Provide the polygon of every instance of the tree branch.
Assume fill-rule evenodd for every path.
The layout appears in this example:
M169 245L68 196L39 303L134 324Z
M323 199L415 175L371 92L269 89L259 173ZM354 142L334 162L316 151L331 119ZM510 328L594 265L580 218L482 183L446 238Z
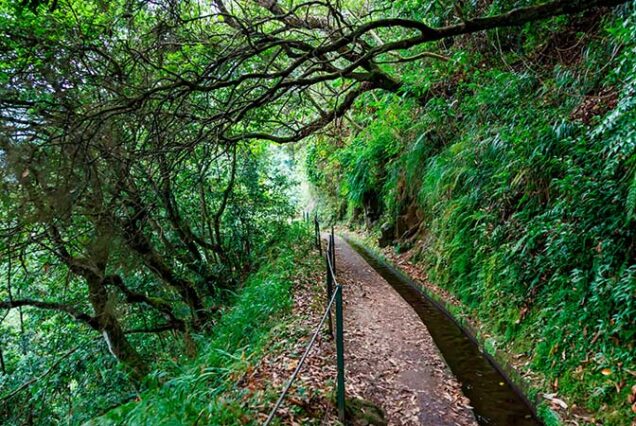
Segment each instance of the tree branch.
M0 309L11 309L25 306L36 307L42 309L58 311L66 313L73 317L73 318L86 324L95 330L100 330L100 329L97 319L85 313L80 311L69 305L53 302L42 301L30 299L22 299L20 300L13 300L0 302Z
M228 140L235 142L242 140L254 139L261 140L267 140L279 143L289 143L299 141L323 128L335 119L343 116L353 104L359 96L366 92L378 88L374 85L367 82L352 90L347 93L341 104L334 108L331 112L324 114L319 118L315 120L298 130L292 135L284 136L256 132L237 135L227 137Z
M185 330L185 323L175 315L170 304L158 298L148 296L144 294L129 289L125 284L122 278L118 275L109 275L104 278L104 285L112 285L118 288L126 297L126 301L130 303L143 303L155 309L165 315L165 316L172 324L176 324L174 328Z

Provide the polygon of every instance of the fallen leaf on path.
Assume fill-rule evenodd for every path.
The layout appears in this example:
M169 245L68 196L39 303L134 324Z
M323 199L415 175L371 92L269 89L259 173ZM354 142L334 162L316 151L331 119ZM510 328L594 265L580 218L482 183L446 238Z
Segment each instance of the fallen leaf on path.
M550 394L551 393L545 393L547 394L543 394L543 397L548 400L555 405L556 405L564 409L567 409L568 407L567 403L561 399L557 398L556 397L554 393Z

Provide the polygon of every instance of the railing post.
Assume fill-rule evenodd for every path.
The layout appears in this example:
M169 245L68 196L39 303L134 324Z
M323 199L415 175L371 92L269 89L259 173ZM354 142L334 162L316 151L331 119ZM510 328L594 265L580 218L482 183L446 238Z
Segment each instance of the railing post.
M344 349L343 326L343 309L342 286L338 285L336 288L336 339L337 365L337 398L338 416L340 421L345 425L345 383L344 360Z
M336 272L336 266L335 245L335 240L334 227L332 224L331 231L331 237L330 235L331 241L331 263L334 275Z
M330 302L333 295L333 276L331 273L329 262L330 261L329 256L329 250L328 250L325 257L327 274L326 282L327 298L327 303ZM329 309L328 316L328 331L330 336L334 336L333 330L333 326L331 309ZM327 246L330 247L330 244Z
M315 228L316 246L318 248L320 256L322 256L322 250L320 234L320 228L318 220L317 213L316 214L314 220L315 224Z
M336 398L339 421L347 426L345 406L345 377L344 362L343 303L342 286L338 284L335 274L335 244L334 227L332 226L331 233L328 237L325 255L326 267L327 307L299 362L265 421L264 426L269 426L273 420L285 397L299 373L328 316L329 332L333 337L333 331L331 307L334 302L336 306L336 331L337 381ZM322 253L319 224L316 213L314 220L316 236L316 240L322 258ZM305 212L302 217L310 221L310 212ZM333 293L335 284L335 294Z

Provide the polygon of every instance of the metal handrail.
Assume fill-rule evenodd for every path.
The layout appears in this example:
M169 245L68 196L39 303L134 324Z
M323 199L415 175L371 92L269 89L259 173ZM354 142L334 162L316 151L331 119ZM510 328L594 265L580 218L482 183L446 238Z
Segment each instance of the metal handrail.
M344 368L343 329L343 313L342 286L337 282L335 268L335 239L333 226L329 237L326 255L327 261L327 291L329 300L321 319L305 349L303 354L294 371L289 379L266 420L262 426L269 426L273 420L284 399L304 364L327 318L329 318L329 329L331 335L332 333L331 309L334 303L336 304L336 341L337 363L337 396L338 416L341 422L345 422ZM316 214L314 221L317 247L322 257L319 222ZM335 291L330 295L333 283L335 286Z
M338 288L329 302L317 327L305 350L305 351L292 375L288 381L277 401L275 405L272 409L268 417L263 426L268 426L274 418L276 412L280 407L287 393L288 392L300 371L312 348L322 327L333 304L336 299L336 294L339 290Z
M337 283L337 281L334 269L332 264L332 260L328 252L327 259L328 269L331 276L336 287L341 285Z
M327 273L331 278L336 287L333 296L336 297L336 334L337 374L337 405L339 419L344 425L346 421L345 402L344 351L344 332L343 307L342 286L338 283L336 278L335 257L335 240L334 229L332 225L327 254L327 259L328 269Z

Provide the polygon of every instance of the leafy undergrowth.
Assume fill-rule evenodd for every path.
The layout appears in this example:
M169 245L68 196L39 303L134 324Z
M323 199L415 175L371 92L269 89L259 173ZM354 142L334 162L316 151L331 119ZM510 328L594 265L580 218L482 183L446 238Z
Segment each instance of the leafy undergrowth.
M216 425L259 424L264 414L273 404L288 374L281 374L270 382L257 384L255 373L262 358L277 354L285 353L291 342L298 342L308 332L298 326L291 313L294 302L294 286L317 286L321 282L301 277L313 277L321 264L318 256L311 252L311 237L303 225L292 226L269 252L260 269L249 278L237 296L235 303L224 312L209 336L201 336L202 344L198 355L192 360L174 360L175 364L153 373L146 382L147 389L136 399L88 423L98 425L121 424L151 424L155 425L186 424ZM302 406L296 406L293 413L297 416L311 416L302 412ZM282 414L290 416L290 409L284 409ZM282 368L287 373L288 361ZM302 389L295 388L294 392L302 393Z
M544 408L541 413L547 424L559 424L559 417L575 419L579 424L631 425L636 415L636 226L636 44L636 16L631 6L611 16L591 16L595 37L569 26L566 20L551 22L552 27L526 27L516 39L523 47L500 47L510 34L485 34L485 44L465 44L463 54L435 67L435 71L422 76L413 69L414 89L434 88L446 83L444 91L434 92L425 109L401 99L386 97L373 103L375 118L364 121L368 126L335 149L318 140L308 148L308 177L332 203L333 219L372 226L374 234L387 234L397 252L411 251L411 259L425 269L431 283L449 293L460 302L463 312L480 323L487 351L503 351L522 360L538 394L564 415L555 415ZM333 181L343 182L333 189Z
M262 424L272 406L262 394L273 391L279 392L288 381L306 349L307 345L322 317L325 307L324 264L316 256L311 258L312 267L307 274L298 277L295 281L294 299L292 312L275 332L267 352L259 362L247 371L240 385L250 395L252 402L249 406L259 411L258 418ZM305 425L320 424L337 424L337 414L333 401L334 395L336 371L335 348L333 338L329 337L325 324L282 404L278 410L273 424Z

